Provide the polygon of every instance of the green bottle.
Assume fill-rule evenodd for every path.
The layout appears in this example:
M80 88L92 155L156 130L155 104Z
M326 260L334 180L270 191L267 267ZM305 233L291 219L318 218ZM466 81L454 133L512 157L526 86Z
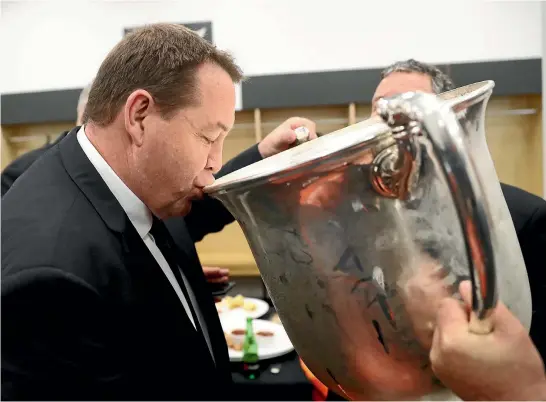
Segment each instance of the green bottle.
M243 363L248 365L252 365L256 364L259 360L258 351L258 345L254 334L253 325L253 319L250 317L247 318L246 332L243 345Z
M253 319L249 317L247 320L246 332L243 345L243 374L246 379L254 380L258 378L260 370L258 351L258 345L254 334L253 325Z

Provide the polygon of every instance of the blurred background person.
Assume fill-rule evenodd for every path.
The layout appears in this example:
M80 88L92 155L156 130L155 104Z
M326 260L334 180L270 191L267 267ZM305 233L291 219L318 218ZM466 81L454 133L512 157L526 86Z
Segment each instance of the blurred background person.
M3 197L15 182L34 162L51 148L60 142L68 133L68 131L64 131L57 139L38 148L27 152L13 161L2 170L1 177L1 196ZM89 93L92 83L91 83L82 90L79 97L77 105L77 115L76 126L82 125L83 116L87 102Z

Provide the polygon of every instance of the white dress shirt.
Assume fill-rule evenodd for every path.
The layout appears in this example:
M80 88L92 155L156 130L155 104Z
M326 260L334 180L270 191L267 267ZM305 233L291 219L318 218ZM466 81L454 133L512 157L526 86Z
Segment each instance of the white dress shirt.
M107 163L87 137L83 125L77 133L78 141L84 152L117 200L127 215L129 219L141 237L143 241L166 276L180 300L186 312L194 327L196 327L189 304L190 302L198 318L198 323L203 333L211 355L214 359L206 325L197 305L194 294L182 270L178 267L172 267L179 270L191 301L186 300L181 288L170 266L155 242L153 237L150 232L153 220L151 211L127 186Z

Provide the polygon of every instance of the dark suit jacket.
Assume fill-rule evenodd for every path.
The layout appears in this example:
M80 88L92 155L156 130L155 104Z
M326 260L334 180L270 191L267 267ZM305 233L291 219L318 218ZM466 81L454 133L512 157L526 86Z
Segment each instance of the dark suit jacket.
M503 183L502 190L511 214L527 269L531 291L533 310L530 335L543 359L546 363L546 200L515 187Z
M34 163L2 200L2 399L59 400L213 400L229 398L231 378L226 344L214 304L200 265L191 255L179 250L178 261L187 276L207 324L216 363L211 358L205 342L195 331L173 289L119 204L83 152L75 135L68 135ZM256 155L257 151L251 149L244 156Z

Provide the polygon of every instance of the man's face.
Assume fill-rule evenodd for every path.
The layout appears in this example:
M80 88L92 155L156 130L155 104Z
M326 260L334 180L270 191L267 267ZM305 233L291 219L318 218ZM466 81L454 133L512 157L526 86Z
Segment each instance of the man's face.
M224 139L234 124L235 112L235 86L229 74L215 64L208 63L199 67L196 79L197 87L198 105L183 108L168 119L164 119L157 109L143 120L143 143L133 153L138 160L133 164L139 171L139 176L146 180L142 184L147 194L147 200L143 200L161 219L170 216L185 215L190 211L191 201L203 197L202 188L214 182L213 174L218 172L222 165L222 152Z
M420 91L427 93L433 93L432 82L431 77L425 74L413 72L395 72L390 74L381 81L376 89L375 93L372 100L372 116L376 114L375 109L377 101L382 98L393 96L406 92Z

